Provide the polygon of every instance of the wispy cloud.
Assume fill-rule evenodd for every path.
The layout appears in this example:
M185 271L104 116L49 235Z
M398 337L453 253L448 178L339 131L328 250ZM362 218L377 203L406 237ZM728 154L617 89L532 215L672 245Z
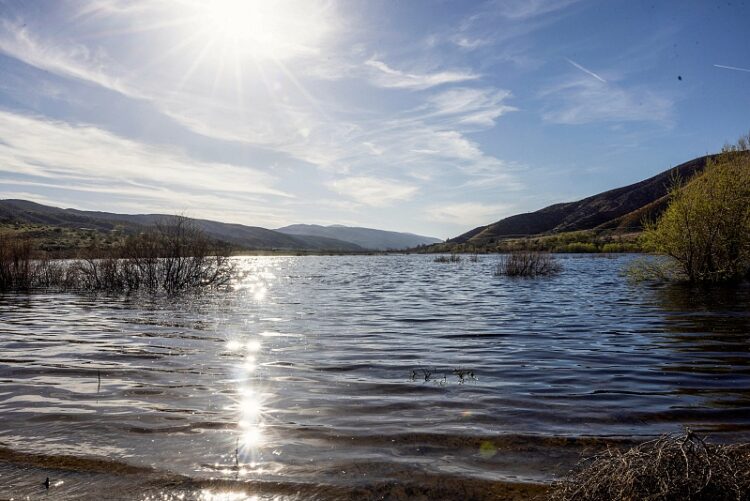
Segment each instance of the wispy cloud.
M576 62L568 58L565 59L576 68L591 76L599 81L603 83L607 83L606 80L596 73L588 69Z
M0 111L0 173L6 186L33 186L39 188L53 188L70 192L109 194L115 199L137 198L141 200L142 206L179 208L200 207L201 201L207 202L208 206L234 213L238 203L253 205L270 197L289 198L288 194L275 188L276 178L255 168L221 163L197 161L174 149L145 144L125 139L100 129L86 125L78 125L8 112Z
M515 107L505 104L511 96L510 91L499 89L455 88L430 96L427 101L433 108L436 115L456 116L458 123L480 125L486 127L493 127L497 118L509 112L516 111Z
M750 72L750 69L740 67L730 66L724 65L714 64L714 67L725 69L738 71L745 72Z
M581 0L496 0L490 3L492 9L504 17L515 20L526 19L545 15L565 9Z
M580 124L600 122L656 122L667 123L671 120L674 103L673 97L650 90L641 86L628 87L614 83L603 84L599 81L588 78L581 78L571 80L544 90L539 95L548 102L542 116L545 121L563 124Z
M23 25L3 18L0 22L0 52L10 56L32 66L63 76L95 84L131 97L142 97L136 91L125 84L118 78L112 75L113 62L107 59L103 53L92 51L84 45L71 42L62 47L42 41Z
M462 49L469 50L473 50L490 44L491 40L487 38L474 38L462 33L458 33L449 37L450 41Z
M402 201L410 199L418 190L417 186L408 185L395 180L381 179L372 177L360 176L344 178L329 183L329 187L339 194L363 204L375 207L382 207L390 205L398 201Z
M479 79L481 75L468 71L440 71L429 73L414 73L401 71L391 67L384 62L376 59L370 59L365 62L365 65L375 70L372 75L372 82L376 85L383 87L407 89L420 90L451 83L459 83Z
M469 202L465 203L434 205L427 208L424 215L430 220L445 223L462 226L468 228L491 223L511 214L513 208L511 204L492 204Z

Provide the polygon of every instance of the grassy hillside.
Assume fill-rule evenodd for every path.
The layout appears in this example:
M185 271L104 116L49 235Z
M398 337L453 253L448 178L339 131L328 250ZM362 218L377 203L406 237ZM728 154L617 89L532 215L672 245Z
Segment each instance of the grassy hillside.
M704 169L709 157L704 156L682 164L643 181L627 186L611 190L574 202L556 204L534 212L515 215L485 226L481 226L448 241L453 244L472 244L478 246L490 245L503 240L551 234L557 234L588 230L610 230L616 233L640 232L644 217L656 217L666 207L668 190L675 175L687 180Z

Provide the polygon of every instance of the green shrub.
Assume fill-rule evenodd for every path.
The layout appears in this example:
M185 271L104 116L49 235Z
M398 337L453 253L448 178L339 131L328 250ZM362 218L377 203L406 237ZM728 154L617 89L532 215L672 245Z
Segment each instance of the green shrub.
M742 138L735 147L725 147L724 151L707 165L703 172L686 183L676 179L670 193L671 200L668 207L656 222L647 222L643 238L645 245L652 250L669 256L678 263L686 278L692 282L719 282L734 281L747 277L750 272L750 153L747 149L749 138Z
M611 243L613 242L604 244L601 248L601 252L606 253L632 253L642 251L641 246L636 243L625 242L621 242Z
M557 248L557 252L568 253L595 253L599 251L598 247L594 243L586 242L572 242Z

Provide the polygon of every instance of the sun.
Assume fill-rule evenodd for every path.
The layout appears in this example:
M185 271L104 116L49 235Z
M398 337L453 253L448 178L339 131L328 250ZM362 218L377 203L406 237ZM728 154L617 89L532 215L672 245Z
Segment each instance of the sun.
M238 55L281 60L301 55L318 53L321 41L329 34L330 24L327 13L327 4L310 0L206 0L194 2L195 22L205 42L214 45L218 45L221 49L236 51Z

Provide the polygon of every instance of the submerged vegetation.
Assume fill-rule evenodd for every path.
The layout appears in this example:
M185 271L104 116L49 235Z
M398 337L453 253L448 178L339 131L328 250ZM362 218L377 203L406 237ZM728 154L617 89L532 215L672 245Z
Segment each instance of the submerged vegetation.
M441 263L456 263L461 262L462 259L460 255L454 253L449 256L441 255L434 258L434 262Z
M225 249L211 241L189 219L182 217L172 217L164 220L147 231L128 237L122 244L115 247L103 247L94 243L83 251L77 258L63 261L53 260L35 250L31 242L12 235L0 235L0 290L29 290L37 288L50 288L101 291L130 291L143 290L173 293L188 290L219 287L228 284L232 276L233 268Z
M658 220L647 224L643 239L647 247L670 258L679 268L684 278L691 282L711 283L737 281L750 277L750 150L750 134L740 139L736 145L725 147L722 153L709 162L704 172L687 182L676 178L670 193L670 204Z
M549 499L553 501L590 501L633 500L676 501L681 500L704 501L745 501L750 499L750 445L739 445L725 446L708 444L702 439L690 431L682 437L667 436L641 444L624 452L617 449L612 449L586 460L567 478L555 485Z
M562 268L553 255L545 252L527 251L517 251L503 256L497 266L494 274L497 276L522 277L527 277L550 276L555 275L562 271Z

